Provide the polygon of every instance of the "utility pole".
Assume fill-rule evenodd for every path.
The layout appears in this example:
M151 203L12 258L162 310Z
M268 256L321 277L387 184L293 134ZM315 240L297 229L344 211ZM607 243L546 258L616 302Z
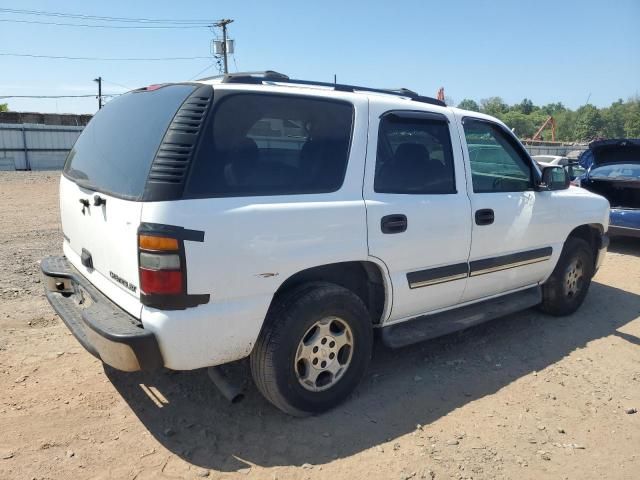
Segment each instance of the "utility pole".
M214 25L221 28L222 28L223 37L222 44L222 49L224 70L224 74L228 74L228 60L227 55L228 57L227 46L227 25L235 21L231 19L222 19Z
M102 77L100 76L97 78L93 80L98 83L98 106L100 110L102 107Z

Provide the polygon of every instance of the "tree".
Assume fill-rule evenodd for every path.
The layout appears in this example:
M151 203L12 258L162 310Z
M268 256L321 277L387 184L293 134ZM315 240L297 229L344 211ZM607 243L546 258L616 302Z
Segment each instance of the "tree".
M480 107L477 102L471 99L465 99L458 104L458 108L471 111L480 112Z
M567 111L567 108L561 103L563 102L558 102L554 103L551 103L541 107L540 110L547 114L547 115L551 115L553 116L557 114L558 113Z
M513 129L514 133L521 138L531 138L535 132L536 128L533 117L520 112L519 111L511 110L503 115L501 119L508 127Z
M588 141L598 138L640 138L640 97L636 96L624 101L620 98L608 107L598 108L591 104L585 105L574 111L569 109L560 102L550 103L540 107L535 105L530 99L525 98L521 102L510 107L498 96L480 100L480 105L473 99L464 99L458 104L459 108L472 111L479 111L496 117L504 122L522 138L531 138L549 116L553 116L556 122L556 141ZM542 134L544 140L551 140L548 126Z
M619 99L617 102L612 103L610 107L602 110L601 113L603 120L603 135L610 138L620 138L625 136L625 113L626 109L623 100Z
M633 138L640 138L640 98L636 97L628 102L626 106L624 125L624 132L626 137Z
M509 111L509 106L505 103L501 97L491 97L486 99L482 99L480 103L482 107L481 111L489 115L498 117L503 114Z
M602 117L598 109L590 103L579 108L576 112L576 119L574 135L577 140L588 141L604 135Z
M528 115L538 108L539 107L535 107L533 103L530 99L524 98L521 103L513 106L511 110L519 111L523 114Z
M556 124L556 139L559 141L575 141L576 139L574 133L575 127L576 113L570 110L566 110L562 111L559 111L553 114Z
M4 112L8 111L8 104L6 103L2 104L0 104L0 112Z

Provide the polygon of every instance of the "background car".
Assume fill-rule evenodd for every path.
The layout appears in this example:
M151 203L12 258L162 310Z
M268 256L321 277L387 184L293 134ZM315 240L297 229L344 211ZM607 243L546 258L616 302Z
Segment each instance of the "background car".
M536 155L531 157L540 165L557 165L564 166L569 176L572 181L584 174L586 170L580 166L577 160L566 156L548 155Z
M640 238L640 139L612 139L592 142L579 159L579 164L587 170L577 181L578 185L588 190L601 195L608 199L611 205L609 236L630 236Z

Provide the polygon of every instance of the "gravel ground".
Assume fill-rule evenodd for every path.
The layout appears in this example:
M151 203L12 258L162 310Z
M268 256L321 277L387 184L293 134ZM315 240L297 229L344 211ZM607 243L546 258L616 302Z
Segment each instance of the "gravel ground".
M43 298L37 263L42 256L60 252L61 238L57 197L58 173L0 172L0 268L5 278L0 290L0 479L162 479L166 478L349 479L638 479L640 468L640 412L640 372L640 241L613 241L606 263L596 277L583 308L569 318L549 318L531 309L454 335L394 352L377 345L369 375L348 402L326 415L305 419L288 418L265 401L249 383L244 403L228 405L201 371L126 374L108 369L81 348Z

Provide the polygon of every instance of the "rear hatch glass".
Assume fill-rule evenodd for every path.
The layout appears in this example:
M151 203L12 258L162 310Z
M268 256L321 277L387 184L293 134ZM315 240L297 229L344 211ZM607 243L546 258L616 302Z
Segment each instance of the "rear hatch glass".
M188 96L195 89L194 85L177 84L164 86L154 90L139 90L122 95L110 102L96 114L81 134L69 155L63 173L80 186L126 199L137 200L141 198L152 162L169 124L180 106Z
M69 259L97 288L132 315L138 316L140 311L137 248L137 233L143 205L141 201L151 164L166 131L177 110L195 87L190 85L169 85L150 91L131 92L113 100L97 113L83 132L70 153L66 163L60 189L60 206L63 232L65 237L64 251Z

